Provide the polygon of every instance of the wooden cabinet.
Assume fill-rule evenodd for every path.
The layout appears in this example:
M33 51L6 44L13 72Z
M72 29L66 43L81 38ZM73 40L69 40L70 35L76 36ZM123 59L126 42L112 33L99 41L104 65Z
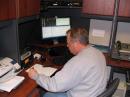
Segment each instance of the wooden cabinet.
M97 1L93 0L83 0L83 5L82 12L88 15L100 15L105 16L103 15L107 16L105 15L109 16L113 16L114 14L114 8L115 0L95 0ZM118 16L125 17L130 17L130 5L129 7L130 3L130 0L119 0L119 5Z
M2 20L6 20L19 18L29 16L36 15L40 13L40 0L0 0L0 21Z
M17 3L17 18L22 17L28 16L27 15L27 0L18 0L16 1Z
M83 5L82 12L86 14L95 15L113 15L114 5L115 0L83 0Z
M119 7L118 16L130 17L130 0L120 0Z
M19 18L23 17L28 16L36 15L40 13L40 0L17 0L17 6L18 4L17 8L18 10L17 17Z
M28 16L40 14L40 0L27 0L27 7L28 11L27 9L27 14ZM31 5L30 6L30 4L31 4Z
M16 16L16 9L15 11L16 7L15 4L16 6L15 1L16 0L0 0L0 21L3 20L14 19Z

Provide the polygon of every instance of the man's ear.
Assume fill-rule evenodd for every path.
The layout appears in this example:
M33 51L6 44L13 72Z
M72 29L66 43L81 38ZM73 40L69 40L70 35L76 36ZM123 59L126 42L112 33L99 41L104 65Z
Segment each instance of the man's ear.
M76 41L72 44L76 47L79 46L80 42L79 44L79 41Z

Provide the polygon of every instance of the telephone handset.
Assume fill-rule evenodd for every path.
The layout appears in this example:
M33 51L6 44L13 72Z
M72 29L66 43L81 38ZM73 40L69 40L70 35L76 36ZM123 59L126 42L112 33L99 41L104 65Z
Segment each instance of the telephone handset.
M118 41L116 43L116 48L118 55L119 57L120 55L120 51L122 47L121 48L121 43L122 42Z
M114 46L112 53L112 58L123 60L125 60L130 61L130 44L128 43L123 43L119 41L117 41Z
M118 41L116 43L116 49L119 50L121 49L121 43L122 42Z
M14 66L12 67L16 70L20 69L21 67L15 60L7 57L3 58L0 62L0 63L12 65Z
M10 79L11 79L19 73L17 72L16 71L22 68L21 67L15 60L14 60L10 58L6 57L1 60L0 61L0 82L4 82Z
M120 51L121 53L123 51L127 53L128 51L130 54L130 44L126 43L123 43L119 41L117 41L116 44L116 49Z

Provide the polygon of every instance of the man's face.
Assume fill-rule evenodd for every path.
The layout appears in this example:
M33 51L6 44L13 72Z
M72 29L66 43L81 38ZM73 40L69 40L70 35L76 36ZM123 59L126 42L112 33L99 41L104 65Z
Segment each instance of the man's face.
M76 53L75 42L73 41L72 40L69 33L68 35L67 33L67 46L69 49L71 53L75 55Z

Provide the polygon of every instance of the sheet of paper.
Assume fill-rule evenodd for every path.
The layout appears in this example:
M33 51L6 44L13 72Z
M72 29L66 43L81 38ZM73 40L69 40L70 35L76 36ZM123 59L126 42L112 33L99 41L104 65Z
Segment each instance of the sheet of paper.
M104 37L105 35L105 30L95 29L93 29L92 32L92 36L99 37Z
M33 66L36 71L40 74L43 74L47 76L51 76L57 69L56 68L48 67L43 67L43 66L39 64L36 64ZM29 70L28 68L27 73ZM31 68L32 68L32 67L31 66Z
M9 92L13 89L17 87L25 78L21 76L16 76L8 81L1 83L0 84L0 90L1 90Z

